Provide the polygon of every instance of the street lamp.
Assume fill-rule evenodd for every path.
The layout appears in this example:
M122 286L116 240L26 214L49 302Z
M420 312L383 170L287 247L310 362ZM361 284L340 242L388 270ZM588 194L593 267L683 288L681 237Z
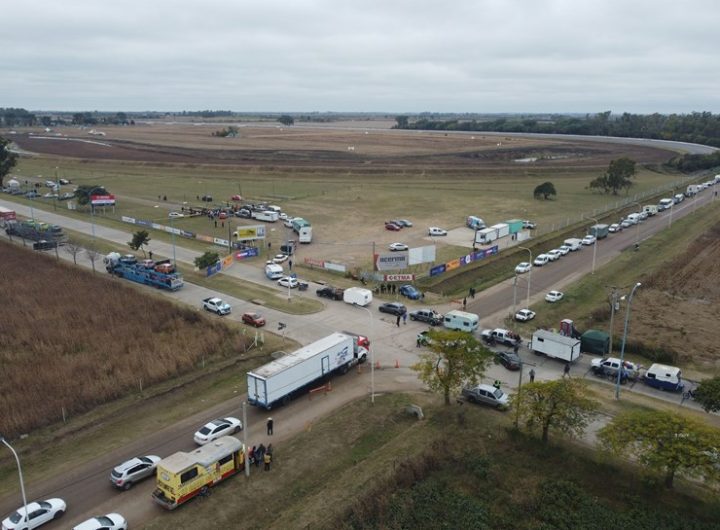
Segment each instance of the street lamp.
M595 231L595 240L593 244L593 258L592 265L591 274L594 274L595 267L596 263L597 241L598 237L597 236L597 228ZM595 226L596 226L600 223L599 222L596 218L592 217L589 218L595 222Z
M374 351L372 344L375 336L374 333L374 318L372 312L366 307L362 306L355 302L353 302L353 305L360 308L365 310L368 314L370 319L370 324L371 336L373 337L373 341L369 336L368 339L368 349L370 354L371 370L371 402L374 406L375 399L374 384L374 364L375 366Z
M528 277L527 298L527 308L529 308L530 304L531 281L531 276L533 264L532 251L526 247L518 246L519 249L528 251L529 255L529 261L530 267L528 271Z
M625 321L623 338L621 346L620 361L620 365L617 376L616 387L616 399L619 399L621 378L624 364L624 355L629 322L632 299L637 288L641 286L641 282L637 282L633 287L628 298L628 305L627 305Z
M12 447L3 436L0 435L0 441L10 449L14 456L17 464L18 470L22 496L25 513L23 521L28 522L28 513L26 495L25 491L23 478L20 461L18 455Z

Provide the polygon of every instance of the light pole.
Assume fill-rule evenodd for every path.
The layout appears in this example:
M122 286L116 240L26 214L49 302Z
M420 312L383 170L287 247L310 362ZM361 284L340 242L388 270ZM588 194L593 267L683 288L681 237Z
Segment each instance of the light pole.
M175 236L174 221L174 217L170 216L171 232L172 241L173 253L173 267L176 268L176 253Z
M637 288L641 286L641 282L637 282L633 287L628 298L628 305L627 305L625 321L623 338L621 346L620 361L620 365L617 376L616 387L616 399L619 399L621 378L624 364L624 357L626 341L630 316L632 299Z
M529 255L529 261L530 267L528 271L528 277L527 298L527 308L529 308L530 304L531 282L531 276L533 264L532 251L526 247L518 246L519 249L523 250L528 251Z
M18 470L22 496L25 513L23 521L28 522L28 513L26 495L25 491L23 478L20 461L18 456L16 452L3 436L0 435L0 441L10 449L14 456L17 464Z
M374 339L374 318L372 312L366 307L360 305L355 302L354 301L353 305L360 308L365 310L368 314L370 319L370 327L372 339L368 336L368 349L370 354L371 370L371 402L374 406L375 399L374 384L374 367L375 363L374 354L374 350L372 346L372 343Z
M593 258L592 265L591 274L594 274L596 262L597 242L598 237L597 236L597 228L595 231L595 240L593 244ZM596 228L599 223L599 222L596 218L590 217L595 223Z
M624 299L624 297L618 298L617 288L613 286L612 288L612 292L610 296L611 310L610 322L609 335L610 342L609 347L609 355L613 354L612 353L613 347L614 312L618 306L619 300Z
M515 275L513 285L513 306L511 318L512 318L513 326L513 330L515 327L515 320L514 316L516 313L517 291L517 284L518 276L516 272Z
M92 232L93 244L95 241L96 236L95 233L94 210L94 206L92 200L92 195L94 191L99 189L104 191L104 187L97 186L88 191L88 196L91 208L91 222Z

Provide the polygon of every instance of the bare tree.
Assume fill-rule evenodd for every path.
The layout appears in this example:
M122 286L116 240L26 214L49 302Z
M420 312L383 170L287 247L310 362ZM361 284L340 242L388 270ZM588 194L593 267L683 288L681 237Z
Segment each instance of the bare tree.
M93 248L92 247L85 250L86 254L88 258L91 263L93 272L94 273L96 272L95 263L95 262L100 256L99 252L98 252Z
M80 244L72 240L68 240L64 246L64 250L73 257L74 264L77 265L77 257L80 252L82 252L83 248Z

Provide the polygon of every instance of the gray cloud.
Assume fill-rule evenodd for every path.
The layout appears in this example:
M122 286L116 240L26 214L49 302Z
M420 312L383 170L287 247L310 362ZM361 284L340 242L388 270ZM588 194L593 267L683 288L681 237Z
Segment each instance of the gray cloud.
M714 1L576 0L377 1L287 0L246 1L128 0L117 2L32 0L3 6L0 106L17 106L34 109L101 110L176 110L209 108L254 111L377 111L400 112L433 111L489 112L575 111L686 112L697 110L719 111L717 29L720 25L720 7Z

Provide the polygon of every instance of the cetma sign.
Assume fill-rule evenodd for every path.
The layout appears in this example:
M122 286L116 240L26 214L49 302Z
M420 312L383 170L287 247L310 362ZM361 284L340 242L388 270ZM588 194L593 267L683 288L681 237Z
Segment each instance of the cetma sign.
M408 268L408 256L407 252L394 252L396 253L380 254L375 255L375 267L377 271L398 270Z

